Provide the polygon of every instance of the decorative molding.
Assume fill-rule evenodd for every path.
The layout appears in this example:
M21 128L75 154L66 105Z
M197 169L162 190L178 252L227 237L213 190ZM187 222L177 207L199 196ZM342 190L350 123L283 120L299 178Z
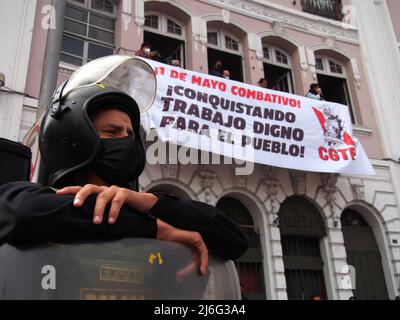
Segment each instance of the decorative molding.
M127 32L130 24L132 20L132 1L130 0L123 0L122 5L122 20L124 24L124 31ZM143 24L144 22L144 17L143 19Z
M258 34L252 33L248 33L247 37L248 41L248 46L249 50L253 50L256 51L257 57L258 59L258 54L260 51L262 56L262 51L261 38L256 35Z
M222 7L235 12L272 23L277 22L286 27L290 27L304 32L322 35L334 36L338 39L346 41L358 43L358 31L350 28L348 24L304 13L300 11L290 9L286 9L282 6L278 7L271 3L260 4L254 1L236 0L200 0L200 1Z
M122 11L123 13L132 14L132 0L123 0L122 3ZM138 5L137 0L135 3L135 8Z
M371 136L373 132L371 129L365 128L354 126L353 127L353 132L358 135L363 136Z
M224 23L229 24L231 20L230 17L230 11L225 9L222 10L222 15L223 21Z
M139 29L144 26L145 21L144 10L144 1L142 0L135 0L135 22L139 28ZM130 0L126 0L128 1Z
M351 61L351 65L353 74L353 79L355 82L358 89L362 88L361 87L361 78L359 69L357 61L355 58L351 58L350 61Z
M292 184L293 189L295 194L298 195L305 195L306 193L306 174L305 172L297 171L290 171L290 176Z
M278 202L276 197L278 193L279 180L276 177L276 171L272 168L267 166L264 180L267 199L265 200L269 201L270 206L271 208L270 213L276 215L278 215L277 214L279 210L279 202Z
M300 46L299 48L298 46L298 50L300 62L300 67L303 71L307 71L309 66L308 65L306 55L306 51L304 46Z
M164 178L170 178L177 179L178 175L178 165L167 164L163 164L165 165L162 165L164 173Z
M279 21L275 21L272 23L272 27L275 34L279 35L284 33L284 24Z
M336 37L331 35L328 35L324 37L325 41L325 45L330 48L334 48L336 43Z
M364 184L360 183L354 183L350 185L353 193L353 196L355 200L365 200L365 188Z
M325 198L329 207L331 212L331 216L335 215L334 214L334 209L336 201L336 193L338 190L337 183L339 176L339 174L335 173L324 173L321 175L322 179L322 188L325 193Z
M204 46L205 45L207 45L207 24L205 20L198 16L192 16L191 20L192 26L192 37L195 42L195 48L196 52L198 50L197 43L199 43Z
M316 62L315 57L314 50L308 47L304 50L306 50L307 59L310 70L312 74L313 79L316 80L317 80L316 66Z
M245 188L246 188L247 180L247 176L241 175L235 175L234 182L236 187Z
M197 172L200 179L199 183L202 189L200 190L204 191L205 195L205 202L207 203L211 203L211 190L214 184L214 180L216 176L216 172L209 170L202 169Z

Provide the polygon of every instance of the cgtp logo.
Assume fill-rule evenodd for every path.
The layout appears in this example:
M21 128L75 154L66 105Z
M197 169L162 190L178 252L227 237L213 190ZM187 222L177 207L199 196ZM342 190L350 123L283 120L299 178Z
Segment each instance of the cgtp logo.
M324 134L325 140L330 147L338 147L344 144L348 146L355 146L355 143L351 137L344 129L344 122L339 115L335 114L332 110L329 105L322 105L322 111L314 107L312 107L319 121Z
M338 116L333 114L329 106L325 106L323 112L325 119L325 121L323 127L325 139L329 146L333 146L336 147L342 144L342 140L343 130L342 120Z
M323 146L319 146L318 153L321 160L326 161L330 160L335 162L342 160L347 161L356 159L356 145L350 134L346 133L344 122L339 115L333 112L329 105L323 105L320 110L315 107L313 109L321 126L325 141L328 146L328 149Z

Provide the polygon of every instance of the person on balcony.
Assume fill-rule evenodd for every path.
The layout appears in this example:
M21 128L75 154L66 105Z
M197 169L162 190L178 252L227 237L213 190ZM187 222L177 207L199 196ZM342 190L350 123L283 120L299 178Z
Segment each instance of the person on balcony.
M258 85L262 88L267 88L267 79L265 78L260 78L258 82Z
M306 95L307 98L318 100L324 100L323 97L322 89L320 87L318 83L314 83L310 85L310 87L309 91Z
M151 49L152 45L148 42L145 42L141 44L140 50L136 51L135 55L141 57L152 60L159 60L161 56L158 51L154 50L153 52Z
M222 76L223 78L229 80L230 78L230 71L226 69L224 71L223 69Z
M213 61L211 70L210 70L209 74L213 76L220 77L222 77L223 66L222 61L221 59L217 59Z

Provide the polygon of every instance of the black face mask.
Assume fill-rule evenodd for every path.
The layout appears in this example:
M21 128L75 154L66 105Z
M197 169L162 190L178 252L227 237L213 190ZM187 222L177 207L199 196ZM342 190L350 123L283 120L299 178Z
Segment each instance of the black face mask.
M94 173L108 184L124 187L128 186L131 179L136 178L132 176L138 165L138 151L136 145L132 136L128 136L121 138L116 138L100 139L100 150L95 160L90 166Z

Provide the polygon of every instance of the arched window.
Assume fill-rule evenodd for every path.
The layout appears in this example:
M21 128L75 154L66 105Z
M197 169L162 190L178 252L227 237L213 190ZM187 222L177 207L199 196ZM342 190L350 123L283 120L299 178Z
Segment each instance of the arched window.
M146 13L145 18L145 29L151 32L155 32L184 40L185 40L185 28L183 24L182 24L174 18L164 14L155 12L149 12L151 13Z
M208 30L207 35L208 43L209 47L237 54L239 54L242 52L242 48L241 41L237 37L230 33L221 29L217 29L213 28Z
M284 50L283 49L273 45L268 44L267 42L263 42L263 53L264 61L271 64L278 65L284 67L290 68L291 66L291 62L290 55Z
M346 74L345 67L339 62L333 59L326 57L324 57L316 56L316 69L319 74L322 74L334 76L346 78Z
M147 11L145 14L144 35L144 41L149 42L152 46L151 50L157 50L160 54L159 61L169 64L174 60L179 60L182 67L185 67L185 45L186 29L184 24L173 17L163 13L151 11Z
M242 41L234 34L222 28L217 22L213 22L211 27L209 27L207 33L208 45L208 59L209 71L212 70L213 63L217 60L222 60L223 70L228 70L230 74L230 79L239 81L243 81L243 75L242 58L243 52Z
M267 87L271 89L292 93L294 92L293 84L292 71L291 55L285 50L279 47L268 42L268 38L264 38L262 41L264 74L267 81Z
M317 54L315 58L316 66L316 71L319 84L323 92L323 96L325 100L338 103L343 104L348 106L351 114L352 122L355 123L350 94L348 87L347 78L346 66L342 63L330 57Z
M253 220L247 208L237 199L230 197L224 197L217 202L217 207L234 221L241 226L242 230L247 236L249 243L249 249L244 255L235 262L238 270L240 280L242 295L244 299L265 299L265 290L263 268L263 259L258 228L254 224Z
M67 4L65 13L61 53L60 60L73 65L79 66L97 58L108 55L112 55L114 51L115 37L115 30L116 8L113 2L108 0L70 0Z

